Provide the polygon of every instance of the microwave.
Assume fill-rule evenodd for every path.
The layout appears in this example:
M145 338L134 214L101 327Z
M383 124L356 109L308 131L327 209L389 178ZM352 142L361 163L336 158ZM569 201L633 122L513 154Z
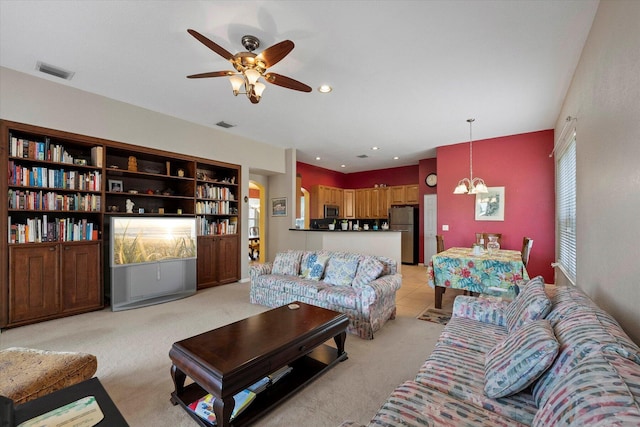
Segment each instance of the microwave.
M339 216L339 206L335 205L324 205L324 218L338 218Z

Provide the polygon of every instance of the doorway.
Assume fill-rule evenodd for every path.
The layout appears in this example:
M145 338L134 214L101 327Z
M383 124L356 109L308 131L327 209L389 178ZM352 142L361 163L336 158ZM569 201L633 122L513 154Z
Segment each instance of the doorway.
M423 262L425 266L429 264L431 257L437 253L436 236L438 232L437 229L437 195L433 194L424 194L424 255Z
M266 258L266 244L265 219L266 205L265 190L263 186L257 182L253 181L249 181L249 194L247 218L248 224L248 241L247 243L249 262L264 263Z

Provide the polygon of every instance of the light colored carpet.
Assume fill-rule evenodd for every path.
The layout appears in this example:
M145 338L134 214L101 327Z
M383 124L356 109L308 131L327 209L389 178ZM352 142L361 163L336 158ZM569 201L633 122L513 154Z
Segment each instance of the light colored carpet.
M269 308L249 304L249 283L236 283L201 291L191 297L177 301L128 311L112 312L109 309L7 330L0 333L0 348L20 346L51 350L88 352L97 356L98 362L97 376L131 426L196 426L195 422L178 406L173 406L169 400L173 385L170 375L170 361L168 354L172 343L197 334L264 311ZM350 359L339 364L254 424L258 426L338 426L348 418L366 425L395 387L406 380L414 378L418 370L434 346L444 326L418 320L414 314L406 315L400 312L397 318L389 322L376 335L374 340L364 340L352 335L347 335L346 348Z

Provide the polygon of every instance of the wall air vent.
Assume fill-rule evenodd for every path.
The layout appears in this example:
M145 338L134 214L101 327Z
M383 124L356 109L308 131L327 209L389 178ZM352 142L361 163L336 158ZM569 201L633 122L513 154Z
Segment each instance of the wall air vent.
M216 123L216 125L225 128L231 128L236 126L237 125L230 124L224 121L219 121L221 122Z
M69 80L74 76L75 72L68 71L55 66L38 61L36 65L36 70L62 79Z
M365 154L363 154L356 156L356 157L364 159L364 158L368 158L369 156Z

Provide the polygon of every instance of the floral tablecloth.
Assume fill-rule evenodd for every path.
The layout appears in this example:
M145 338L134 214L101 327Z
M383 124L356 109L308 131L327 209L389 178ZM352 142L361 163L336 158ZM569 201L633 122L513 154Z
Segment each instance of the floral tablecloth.
M492 288L501 289L507 289L523 280L528 281L529 277L519 251L509 250L499 250L490 255L486 249L482 255L473 255L471 248L454 247L434 255L427 269L428 283L431 288L438 286L442 287L468 290L472 292L484 293L488 289Z

